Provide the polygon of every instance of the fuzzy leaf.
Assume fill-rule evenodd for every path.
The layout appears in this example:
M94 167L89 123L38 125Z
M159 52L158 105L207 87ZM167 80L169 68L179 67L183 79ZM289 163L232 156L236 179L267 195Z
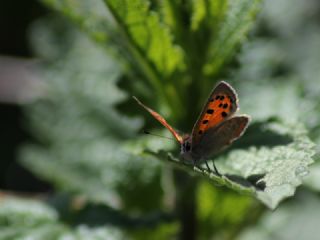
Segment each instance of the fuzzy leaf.
M122 1L112 0L104 0L109 7L120 28L126 33L132 48L134 48L136 52L149 61L155 67L157 72L164 75L169 75L179 67L181 67L183 56L181 49L173 44L172 37L169 30L160 20L158 13L150 10L149 1L143 0L126 0Z
M43 0L44 3L66 15L70 18L98 41L107 42L122 51L128 51L128 53L121 53L126 55L131 54L133 58L141 63L140 67L144 70L146 74L151 74L154 79L153 74L158 74L169 75L182 66L183 60L183 54L180 48L173 44L172 37L169 30L160 20L158 13L150 10L149 1L143 0L126 1L102 0L87 1L81 0L75 5L73 1L67 0Z
M320 201L318 196L309 192L303 191L298 193L295 201L290 201L276 211L274 212L267 212L251 227L243 231L237 239L244 240L250 240L259 239L263 240L272 239L286 240L295 239L300 239L317 240L320 233L318 226L320 210Z
M264 126L264 130L268 129L280 135L292 137L293 141L286 145L282 145L271 147L261 146L263 147L251 147L247 150L241 149L237 150L233 150L226 155L222 155L215 160L217 167L224 176L220 177L213 173L206 170L205 165L200 168L185 164L170 155L166 158L175 165L181 167L198 175L202 175L209 178L215 183L220 185L224 185L240 192L252 194L270 208L274 209L279 203L283 199L293 195L297 186L301 185L303 177L308 174L308 167L313 161L312 157L314 154L314 145L308 137L305 128L300 124L295 123L293 125L276 122L270 122ZM162 151L162 159L165 155Z
M205 74L211 76L217 74L221 67L233 57L236 50L245 39L253 24L260 5L261 0L236 0L232 1L227 1L227 8L225 5L225 1L209 1L211 4L210 12L206 13L211 17L211 21L217 20L215 24L216 28L213 33L214 37L211 43L208 55L209 60L204 67Z
M129 70L128 77L130 87L140 94L148 97L152 97L151 93L157 93L157 97L158 103L167 114L172 113L172 105L176 109L181 109L182 104L179 98L177 97L178 93L174 86L181 77L177 78L177 75L185 69L184 54L182 48L174 43L174 37L168 25L162 22L159 11L150 8L150 1L146 0L123 1L105 0L96 0L92 1L80 0L75 5L73 0L42 0L45 4L63 14L82 29L112 55L115 60L122 64L125 70ZM175 111L177 116L181 115L181 112Z
M129 208L134 208L140 205L142 209L149 209L156 205L161 204L160 167L158 161L151 161L126 147L126 142L135 136L142 123L141 119L124 116L119 111L115 109L115 105L129 97L116 86L119 76L119 66L115 63L87 38L66 24L55 20L38 22L34 27L33 34L49 38L54 35L54 29L70 40L68 50L61 51L65 46L59 44L55 45L41 39L34 38L34 45L39 49L50 49L61 54L59 61L48 63L43 71L43 77L47 85L48 96L28 107L28 117L31 125L39 140L46 143L45 145L33 145L25 146L21 151L21 159L24 165L39 176L52 182L58 189L87 196L91 200L105 203L116 208L124 207ZM147 192L152 195L152 199L147 204L140 200ZM131 179L135 180L128 189L127 185Z
M73 240L86 239L93 240L108 239L112 240L123 239L130 239L125 237L123 233L117 229L110 227L90 228L86 226L81 226L71 229L59 222L57 212L52 208L39 201L22 199L10 197L5 197L0 199L0 240L18 239L16 240L31 239L37 240L46 239L50 240L61 239L68 239Z

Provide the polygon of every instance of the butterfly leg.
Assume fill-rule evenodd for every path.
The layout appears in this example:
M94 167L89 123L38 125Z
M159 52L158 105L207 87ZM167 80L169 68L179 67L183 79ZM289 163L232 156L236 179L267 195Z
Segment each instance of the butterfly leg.
M214 161L213 163L214 169L216 174L221 177L223 175L221 175L216 167Z
M211 172L212 172L212 171L208 164L207 160L205 160L205 163L208 171Z

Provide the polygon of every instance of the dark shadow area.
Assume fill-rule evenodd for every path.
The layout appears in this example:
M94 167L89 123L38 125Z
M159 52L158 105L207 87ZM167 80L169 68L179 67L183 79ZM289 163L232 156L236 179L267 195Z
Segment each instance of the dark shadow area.
M29 57L31 53L28 42L28 28L30 24L34 20L47 13L47 9L38 1L33 0L29 1L12 0L8 1L2 1L0 11L0 28L1 34L0 43L0 54L5 55L24 56Z
M19 164L17 160L17 153L20 146L24 143L32 140L31 136L26 132L22 123L23 119L23 114L20 106L9 104L0 104L1 119L0 128L0 151L1 155L0 168L0 188L2 189L23 192L42 192L52 190L50 184L44 182L35 177L33 174Z
M266 186L264 181L261 181L261 179L266 175L264 174L258 174L250 175L250 176L246 178L237 175L233 175L225 174L227 175L223 175L230 180L239 184L245 187L252 187L252 186L256 188L256 190L263 191L265 191L264 190Z
M171 214L159 211L141 214L141 215L134 214L134 216L108 206L103 204L99 204L85 203L82 205L80 200L78 204L76 198L68 194L61 194L54 197L49 200L49 204L53 206L59 213L61 220L73 226L85 224L92 227L99 226L110 225L119 226L132 229L141 228L150 228L155 227L159 224L173 222L177 220L175 216Z
M250 124L243 136L234 142L227 150L228 151L236 149L239 149L248 148L252 146L259 147L263 146L268 147L272 147L280 145L286 145L292 142L293 140L291 136L287 135L282 135L273 131L269 129L267 129L269 123L274 122L277 120L275 119L269 119L268 121L262 122L257 122Z
M0 110L1 114L0 123L0 151L1 155L0 164L0 189L25 192L39 192L48 191L52 188L49 184L42 181L37 178L30 172L20 165L17 160L17 153L19 148L22 144L32 140L30 136L25 129L24 119L21 106L17 104L8 104L0 103ZM36 19L48 13L46 8L38 1L33 0L29 1L12 0L10 1L2 1L0 11L0 29L1 33L0 44L0 55L6 55L14 57L32 57L32 52L29 47L28 38L28 33L29 25Z
M265 175L266 174L254 174L247 177L247 179L248 181L259 190L264 191L265 187L266 189L266 184L265 182L261 180Z

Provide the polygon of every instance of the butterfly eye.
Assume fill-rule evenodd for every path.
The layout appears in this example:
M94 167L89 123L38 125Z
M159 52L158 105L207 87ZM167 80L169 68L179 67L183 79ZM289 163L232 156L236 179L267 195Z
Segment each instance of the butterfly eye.
M190 146L191 145L187 144L186 149L186 151L190 151Z
M184 143L184 152L189 152L191 149L190 143L187 141Z

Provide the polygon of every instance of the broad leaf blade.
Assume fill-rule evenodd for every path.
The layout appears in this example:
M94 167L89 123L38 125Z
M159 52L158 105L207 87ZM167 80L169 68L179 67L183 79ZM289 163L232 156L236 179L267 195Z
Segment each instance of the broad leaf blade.
M27 145L21 151L21 159L24 165L39 176L50 181L60 190L85 195L89 200L102 202L117 208L130 208L151 209L155 206L161 205L160 167L158 161L151 161L139 153L132 151L126 146L126 142L134 137L142 124L141 119L125 116L115 109L115 105L125 100L128 96L116 86L120 73L119 66L87 38L66 24L55 19L39 22L35 25L33 35L48 36L48 41L43 42L38 38L34 38L34 43L41 55L41 50L48 49L52 52L60 53L59 61L48 62L43 69L43 78L47 85L47 96L28 107L28 118L34 132L43 145ZM67 50L61 51L64 46L51 44L50 37L55 35L53 29L60 32L61 36L68 36L69 42ZM152 195L152 200L145 204L141 199L147 192ZM136 180L130 184L131 188L126 187L132 178Z
M218 157L215 161L218 169L224 175L221 177L209 172L203 165L200 169L189 164L184 164L170 155L168 159L178 167L181 167L196 174L207 177L217 184L226 186L240 192L252 194L270 208L275 209L281 200L293 195L297 186L301 185L303 177L308 174L308 167L313 161L312 157L315 153L314 149L314 145L308 137L306 129L302 125L297 123L292 125L275 122L271 122L266 127L275 132L282 135L288 135L292 137L293 142L289 144L272 147L251 147L246 150L234 150L225 155ZM162 159L165 157L165 153L161 153Z
M150 10L149 1L143 0L132 0L134 1L126 0L122 1L112 0L105 0L116 20L120 28L124 31L127 36L132 48L136 49L136 52L146 59L151 68L155 68L157 74L168 76L180 67L183 62L183 55L181 49L177 46L173 44L172 37L169 30L165 25L161 23L158 13Z
M253 225L244 230L237 239L244 240L252 240L259 239L263 240L272 239L281 239L285 240L294 239L300 239L317 240L320 233L318 226L320 210L320 201L318 195L306 191L302 191L297 194L295 201L289 201L274 212L267 212Z
M40 201L15 198L11 197L2 197L0 200L0 240L19 239L32 239L37 240L46 239L50 240L61 239L68 239L72 240L87 239L91 240L108 239L114 240L121 239L129 239L129 237L124 235L120 230L112 227L108 227L90 228L86 226L80 226L72 229L59 222L57 213L54 209Z
M69 18L97 42L101 44L107 51L111 52L115 60L122 64L124 72L128 74L128 85L138 93L150 97L156 91L158 103L166 113L172 113L168 101L176 109L182 109L182 104L176 87L182 77L178 76L185 68L184 57L184 53L180 46L174 43L174 37L169 26L163 23L158 10L150 10L150 2L146 0L123 1L105 0L94 0L89 3L85 0L81 0L74 4L74 2L69 0L42 0L45 4L65 15ZM173 113L181 118L181 110Z
M254 23L255 17L259 9L261 0L236 0L234 1L228 1L228 6L225 7L224 1L218 1L221 4L213 3L217 1L212 1L213 8L209 9L213 12L207 14L212 15L214 20L220 22L214 26L217 28L213 30L214 37L210 46L208 58L209 60L204 67L205 76L213 76L219 72L224 64L231 60L235 52L240 45L246 38L248 32L252 27ZM221 16L221 12L225 12L224 16Z

